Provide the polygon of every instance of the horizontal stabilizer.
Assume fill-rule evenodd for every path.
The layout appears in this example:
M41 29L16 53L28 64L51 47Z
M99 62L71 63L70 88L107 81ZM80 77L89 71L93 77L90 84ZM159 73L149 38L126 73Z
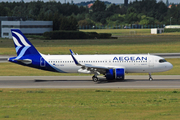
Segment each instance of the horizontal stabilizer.
M14 61L23 62L21 63L27 64L31 64L32 62L32 60L28 59L11 59Z

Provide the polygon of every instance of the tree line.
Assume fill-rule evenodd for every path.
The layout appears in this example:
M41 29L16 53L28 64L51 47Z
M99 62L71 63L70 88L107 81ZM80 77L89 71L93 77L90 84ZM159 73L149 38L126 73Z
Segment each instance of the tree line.
M23 3L25 2L0 2L0 16L15 16L20 17L24 20L36 20L53 21L53 30L77 30L79 26L91 26L108 25L106 26L118 25L141 24L141 25L156 24L166 24L166 25L170 24L170 17L172 24L180 24L180 4L177 5L173 4L171 8L168 8L164 2L162 1L157 2L156 0L146 0L138 1L138 0L131 2L128 6L112 4L108 5L103 2L99 0L96 0L93 5L90 9L86 7L68 3L67 4L63 4L59 2L53 1L45 2L38 0L39 1L34 1Z

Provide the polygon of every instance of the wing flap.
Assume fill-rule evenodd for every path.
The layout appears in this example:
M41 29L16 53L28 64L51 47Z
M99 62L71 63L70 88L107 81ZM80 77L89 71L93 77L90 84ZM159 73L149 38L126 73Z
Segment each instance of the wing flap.
M85 64L84 66L88 68L101 69L111 69L113 67L101 66L96 66L89 64Z

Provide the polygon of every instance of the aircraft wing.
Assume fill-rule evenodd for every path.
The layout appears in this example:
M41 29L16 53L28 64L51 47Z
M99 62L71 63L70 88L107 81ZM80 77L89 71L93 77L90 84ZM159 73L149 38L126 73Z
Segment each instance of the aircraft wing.
M84 66L89 68L102 69L111 69L109 67L103 66L96 66L89 64L85 64Z
M75 55L73 51L70 49L71 55L74 61L77 66L82 66L82 69L86 69L92 71L98 71L102 73L103 73L107 70L109 69L113 69L115 67L111 66L113 67L109 66L98 66L90 64L83 64L79 63L77 59L76 59L74 55Z
M75 55L73 51L70 49L71 55L74 61L77 66L84 66L78 62L74 56Z

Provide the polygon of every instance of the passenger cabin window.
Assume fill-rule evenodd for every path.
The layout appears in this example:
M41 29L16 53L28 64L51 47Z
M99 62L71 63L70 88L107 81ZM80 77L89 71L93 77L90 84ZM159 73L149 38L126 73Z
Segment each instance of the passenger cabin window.
M161 59L160 58L159 63L161 63L168 62L164 59Z

